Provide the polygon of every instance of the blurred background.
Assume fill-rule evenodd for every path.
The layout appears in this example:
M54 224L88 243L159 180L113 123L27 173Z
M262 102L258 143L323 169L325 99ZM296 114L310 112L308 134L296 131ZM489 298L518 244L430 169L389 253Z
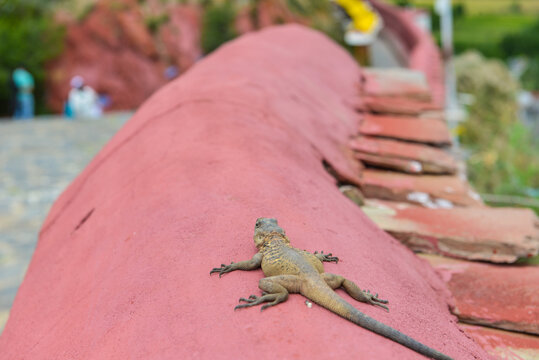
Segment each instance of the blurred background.
M384 25L367 1L350 0L0 0L0 330L3 325L36 243L39 229L53 201L145 99L162 86L185 72L198 61L226 42L242 34L272 25L294 22L309 26L324 32L348 50L359 62L375 67L406 66L398 47L384 32ZM521 206L539 210L539 0L387 0L393 5L407 8L422 29L432 34L443 51L450 76L455 80L452 101L452 129L462 158L466 164L470 181L486 202L494 206Z

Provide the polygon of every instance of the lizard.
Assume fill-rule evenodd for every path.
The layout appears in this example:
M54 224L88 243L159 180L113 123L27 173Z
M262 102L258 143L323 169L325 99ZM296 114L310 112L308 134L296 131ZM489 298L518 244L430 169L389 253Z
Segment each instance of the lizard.
M239 298L240 303L233 310L250 307L262 304L261 311L269 307L274 306L287 300L290 293L299 293L315 303L361 327L388 338L428 357L438 360L452 360L452 358L419 342L395 329L380 322L359 311L338 295L334 290L341 287L355 300L383 308L388 311L387 300L380 299L378 295L361 289L352 281L341 276L324 272L323 262L333 262L338 263L339 259L330 253L319 252L312 253L292 247L288 238L283 230L274 218L257 218L253 239L258 252L250 259L211 269L210 274L218 273L220 277L224 274L237 270L255 270L261 267L266 277L259 280L259 288L263 291L261 296L251 295L247 298Z

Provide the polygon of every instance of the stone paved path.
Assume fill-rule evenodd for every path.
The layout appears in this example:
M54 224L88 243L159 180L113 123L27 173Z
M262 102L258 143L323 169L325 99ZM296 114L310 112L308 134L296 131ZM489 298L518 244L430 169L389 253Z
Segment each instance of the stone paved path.
M27 122L0 121L0 334L3 328L18 287L22 281L36 244L39 229L53 202L64 189L129 117L131 113L108 114L99 120L87 120L67 121L61 118L49 117Z

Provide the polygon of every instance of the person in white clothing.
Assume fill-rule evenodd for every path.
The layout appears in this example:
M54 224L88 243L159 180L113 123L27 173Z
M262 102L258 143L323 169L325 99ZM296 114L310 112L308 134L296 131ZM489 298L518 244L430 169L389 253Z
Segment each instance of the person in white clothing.
M98 95L93 88L85 84L84 79L79 75L72 77L70 84L72 89L70 90L68 98L68 105L74 118L96 118L101 115L102 111L98 101L99 99Z

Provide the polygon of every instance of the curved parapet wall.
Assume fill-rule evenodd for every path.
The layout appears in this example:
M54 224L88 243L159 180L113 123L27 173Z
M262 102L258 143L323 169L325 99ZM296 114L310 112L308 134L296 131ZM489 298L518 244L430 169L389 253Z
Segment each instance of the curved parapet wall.
M408 68L424 72L431 90L432 100L435 105L441 108L443 107L445 94L444 83L444 71L442 58L440 52L431 35L422 30L413 21L413 11L395 7L378 0L370 0L373 5L380 14L384 20L384 26L397 37L407 53Z
M323 165L324 161L349 182L354 182L357 173L343 148L358 126L352 107L361 71L343 50L319 33L296 26L284 26L245 36L225 46L153 96L115 136L55 203L41 231L38 245L0 341L1 359L180 359L195 358L252 359L308 358L417 359L417 353L354 325L321 308L305 306L303 297L293 294L286 303L261 313L254 308L233 312L238 298L256 293L261 271L229 273L222 278L210 277L209 269L220 264L251 258L255 251L251 238L256 217L276 216L294 245L302 249L331 251L341 257L339 264L326 264L326 271L342 275L390 300L390 313L349 299L359 310L457 359L488 358L482 350L460 331L448 310L444 287L428 264L375 226L352 202L343 197Z

